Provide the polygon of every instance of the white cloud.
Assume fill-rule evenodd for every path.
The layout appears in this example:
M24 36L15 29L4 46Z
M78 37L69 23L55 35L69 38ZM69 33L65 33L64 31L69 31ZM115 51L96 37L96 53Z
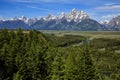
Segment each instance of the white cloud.
M120 15L120 14L111 14L103 16L102 15L102 19L110 19L115 17L119 15Z
M34 9L42 10L50 12L56 12L54 11L49 9L36 7L34 6L30 7Z
M36 6L26 6L26 7L34 9L40 10L48 12L52 12L59 13L59 12L54 10L43 8Z
M103 5L108 6L109 6L117 4L115 3L107 3Z
M110 4L112 5L108 4L110 5L106 4L108 5L98 7L94 9L103 10L116 10L114 9L120 10L120 5L114 5Z

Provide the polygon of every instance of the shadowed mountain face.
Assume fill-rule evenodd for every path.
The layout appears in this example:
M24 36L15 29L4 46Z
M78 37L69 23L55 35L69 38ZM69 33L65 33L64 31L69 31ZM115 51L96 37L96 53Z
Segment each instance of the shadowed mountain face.
M23 22L25 21L19 20L12 21L8 20L9 21L4 21L0 22L0 28L5 28L12 29L16 29L20 27L23 29L29 29L28 25L25 23Z
M112 19L108 24L101 24L94 20L90 18L88 14L87 13L83 11L79 11L75 9L74 9L70 12L65 14L63 11L59 16L50 15L50 13L48 16L40 18L41 19L35 18L29 19L24 16L23 16L20 18L18 18L16 17L11 20L0 20L0 28L4 28L5 27L9 29L15 29L19 27L23 28L24 29L29 29L44 30L86 30L84 31L89 30L96 30L94 31L103 30L120 30L120 16L117 17Z
M104 29L103 25L100 24L96 21L91 19L87 19L83 20L80 22L76 22L73 20L72 19L69 23L66 19L60 19L62 20L59 20L55 21L57 20L44 21L44 22L40 20L33 24L31 27L33 27L37 29L42 29L57 30L104 30Z
M111 20L110 21L108 24L109 26L107 27L111 30L120 30L120 16L118 16L116 17Z

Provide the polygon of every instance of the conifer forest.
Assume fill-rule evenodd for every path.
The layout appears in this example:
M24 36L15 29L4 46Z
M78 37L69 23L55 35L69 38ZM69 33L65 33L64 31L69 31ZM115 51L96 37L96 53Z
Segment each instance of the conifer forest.
M20 29L14 30L10 30L4 29L0 30L0 80L120 80L120 39L114 38L98 38L90 39L89 41L89 37L77 35L72 35L68 34L60 36L58 36L54 34L49 34L34 30L26 31L19 28Z

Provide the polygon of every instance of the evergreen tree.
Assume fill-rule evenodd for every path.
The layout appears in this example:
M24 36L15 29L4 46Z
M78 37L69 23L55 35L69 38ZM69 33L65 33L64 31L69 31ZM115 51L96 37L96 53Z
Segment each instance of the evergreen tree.
M4 44L8 44L9 42L9 36L8 31L5 27L5 29L2 29L0 32L0 50L2 48Z
M24 40L21 45L24 44L25 44L24 46L25 48L25 53L24 52L20 52L23 54L21 55L17 55L16 60L16 62L19 67L19 74L22 75L22 79L27 80L25 79L35 80L39 79L41 80L46 78L46 72L47 74L46 69L47 71L46 66L46 64L44 58L45 52L46 54L46 49L41 41L42 37L43 36L39 37L40 34L38 33L35 32L37 31L31 31L28 35L26 40L25 41L27 40L27 42L25 43L24 42ZM22 57L24 59L19 59ZM23 49L21 48L22 50L21 51L24 51Z
M117 73L115 75L116 80L120 80L120 60L118 60L117 63Z
M72 50L68 55L67 60L66 58L65 69L65 80L78 80L77 77L77 75L80 73L77 73L78 68L76 67L78 67L76 63L76 59L74 59L78 56L75 52L74 54ZM81 64L79 67L80 69ZM79 55L79 57L80 57L80 56ZM78 64L79 64L79 63L78 62Z
M98 78L96 72L95 67L92 60L90 56L91 53L88 47L86 46L85 45L82 49L78 48L77 50L80 52L78 53L74 51L70 53L69 54L67 58L66 65L66 70L65 68L66 74L66 80L98 80Z
M87 45L86 44L84 48L83 46L82 53L81 51L83 62L82 60L83 64L82 67L83 65L83 75L82 73L83 77L83 80L96 80L97 76L96 74L95 67L92 60L90 56L91 53Z
M64 78L64 56L62 55L63 53L57 49L58 50L53 51L55 52L52 52L56 54L53 61L51 65L51 69L50 76L49 75L50 79L51 80L63 80Z

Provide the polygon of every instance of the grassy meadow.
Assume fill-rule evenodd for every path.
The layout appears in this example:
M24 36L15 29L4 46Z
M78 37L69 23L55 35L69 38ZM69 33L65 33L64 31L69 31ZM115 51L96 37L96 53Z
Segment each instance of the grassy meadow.
M108 39L108 43L110 38L111 41L112 39L114 43L114 40L116 40L120 41L120 31L70 31L64 30L60 31L54 30L41 30L41 32L43 32L45 34L53 34L57 36L71 35L74 35L86 37L90 39L91 41L92 42L95 44L100 42L99 41L95 43L96 42L93 42L93 41L97 39L97 40L102 39ZM102 51L105 51L105 48L101 48L98 50ZM120 53L120 50L115 50L115 53ZM77 44L77 43L73 45L71 46L78 46L81 44ZM104 43L106 43L105 41Z
M91 39L96 38L103 38L116 39L120 39L120 31L63 31L49 30L42 30L40 31L46 34L54 34L58 36L69 35L80 35L81 36L90 37Z

